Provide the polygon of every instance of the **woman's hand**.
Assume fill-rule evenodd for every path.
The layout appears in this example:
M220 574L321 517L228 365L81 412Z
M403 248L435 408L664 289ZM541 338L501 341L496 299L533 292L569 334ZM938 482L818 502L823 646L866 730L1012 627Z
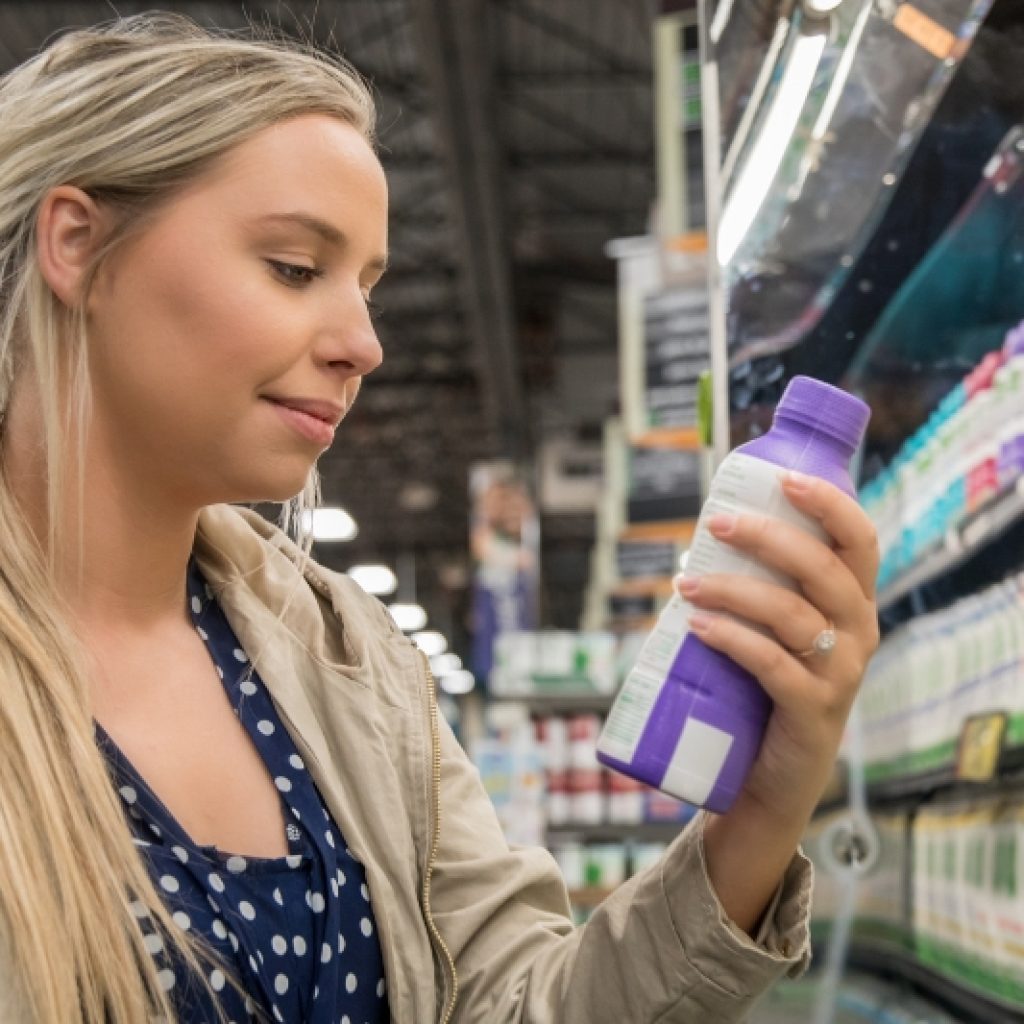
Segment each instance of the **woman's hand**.
M781 865L760 909L766 904L828 782L850 710L868 662L879 642L874 590L879 558L875 527L855 501L827 482L798 474L783 477L784 493L796 508L820 522L831 539L832 547L779 520L747 515L712 519L708 528L718 538L795 579L801 588L797 594L772 584L740 576L710 575L695 581L676 578L681 595L702 611L691 618L690 628L709 646L722 652L755 675L775 703L758 757L736 802L725 816L708 824L705 834L711 877L729 914L743 928L755 923L760 910L750 910L769 881L740 880L731 866L740 869L739 852L751 871L750 847L725 853L727 843L756 842L762 865ZM838 642L829 654L806 653L817 635L833 624ZM773 636L764 635L718 612L729 612L767 628ZM727 903L736 886L754 895ZM716 882L714 860L717 855L722 872Z

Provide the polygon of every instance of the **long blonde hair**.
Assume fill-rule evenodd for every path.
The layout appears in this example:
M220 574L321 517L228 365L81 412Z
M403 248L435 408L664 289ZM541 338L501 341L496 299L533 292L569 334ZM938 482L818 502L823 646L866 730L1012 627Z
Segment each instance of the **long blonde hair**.
M44 422L49 543L35 538L12 493L0 459L0 930L8 933L6 956L32 1019L39 1024L126 1024L176 1016L139 928L140 902L162 940L207 984L207 969L218 960L214 951L175 925L138 854L94 734L88 699L88 663L56 583L54 551L63 497L70 478L82 489L82 453L90 404L84 300L69 311L50 290L35 259L37 213L43 197L56 185L73 184L116 212L116 225L86 276L85 295L105 257L146 224L146 218L239 142L283 119L310 112L335 116L373 140L373 102L362 80L346 63L300 44L205 30L181 16L150 13L66 34L0 80L0 433L15 381L32 371ZM300 513L317 499L318 481L314 470L302 494L282 508L282 525L301 522ZM60 365L70 367L69 391L61 391ZM63 451L67 437L79 439L75 453ZM299 536L307 558L310 538Z

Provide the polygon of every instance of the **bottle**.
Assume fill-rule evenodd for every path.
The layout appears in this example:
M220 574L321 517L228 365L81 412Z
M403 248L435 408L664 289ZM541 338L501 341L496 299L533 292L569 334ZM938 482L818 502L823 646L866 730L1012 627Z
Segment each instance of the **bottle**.
M755 677L686 630L693 607L676 593L663 611L616 699L598 741L597 756L602 763L687 802L722 813L732 805L757 754L772 704ZM793 524L823 540L827 537L817 521L797 511L781 492L781 469L791 469L826 479L854 497L847 463L860 444L871 410L857 398L817 380L798 376L788 384L768 433L734 450L717 470L698 522L685 570L688 577L728 571L767 580L795 589L798 584L713 537L705 525L712 515L723 512L768 515Z

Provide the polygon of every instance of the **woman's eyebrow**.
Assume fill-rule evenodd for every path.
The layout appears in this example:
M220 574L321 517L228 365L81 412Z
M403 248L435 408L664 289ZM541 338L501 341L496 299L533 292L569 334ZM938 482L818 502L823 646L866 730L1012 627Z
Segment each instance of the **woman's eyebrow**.
M258 218L258 223L275 222L281 222L297 224L320 236L329 244L338 248L344 248L348 241L344 233L328 222L315 215L299 211L268 214ZM386 254L373 259L366 265L371 269L385 273L388 262Z

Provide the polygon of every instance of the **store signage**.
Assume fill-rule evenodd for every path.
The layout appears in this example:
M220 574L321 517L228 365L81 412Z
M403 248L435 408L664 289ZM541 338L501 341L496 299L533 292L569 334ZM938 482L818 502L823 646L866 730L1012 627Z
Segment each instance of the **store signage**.
M963 722L957 750L955 776L959 781L988 782L996 777L1003 748L1009 718L1003 711L970 716Z
M670 577L678 571L677 548L675 543L665 542L621 541L617 544L616 559L618 574L621 579L641 579Z
M631 446L629 454L627 517L630 524L684 520L698 517L701 505L701 469L699 452L673 447Z
M697 421L699 378L710 366L708 294L705 287L677 287L650 294L644 300L644 336L645 370L644 400L649 428L653 430L693 426Z

